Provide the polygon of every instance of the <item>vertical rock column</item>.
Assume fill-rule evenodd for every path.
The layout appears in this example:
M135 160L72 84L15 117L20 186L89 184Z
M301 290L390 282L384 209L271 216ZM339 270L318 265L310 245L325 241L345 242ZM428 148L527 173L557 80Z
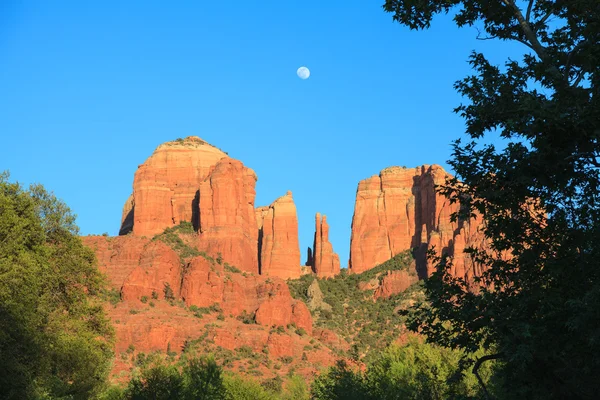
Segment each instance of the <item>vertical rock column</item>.
M316 215L316 224L313 255L313 271L320 277L332 277L340 273L340 263L339 256L333 252L333 247L329 240L329 228L325 215L321 216L318 212Z
M226 158L219 161L212 169L208 176L199 186L199 248L206 250L208 254L214 257L221 253L223 260L246 272L258 273L258 231L254 207L256 176L253 170L244 166L241 162L230 158Z
M275 276L284 279L295 279L300 277L300 252L298 234L298 223L296 209L291 193L289 190L286 195L279 198L267 207L260 207L256 209L256 218L258 227L260 271L261 275Z

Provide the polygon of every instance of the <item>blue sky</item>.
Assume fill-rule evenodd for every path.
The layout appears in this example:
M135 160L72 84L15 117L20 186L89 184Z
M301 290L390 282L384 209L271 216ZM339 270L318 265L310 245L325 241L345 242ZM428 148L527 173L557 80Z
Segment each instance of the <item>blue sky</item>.
M464 132L464 121L451 110L462 101L452 87L453 82L469 73L467 58L472 49L483 51L498 63L515 47L492 41L477 41L475 28L457 29L448 17L440 17L427 32L412 32L396 23L380 8L384 0L223 2L219 1L54 1L1 1L0 5L0 170L10 170L12 178L23 183L40 182L64 200L76 213L83 234L100 233L118 234L122 205L130 193L135 170L161 142L196 134L256 171L258 176L256 205L266 205L291 189L297 206L302 255L312 242L315 212L328 215L330 238L345 267L348 259L351 223L357 183L386 167L396 165L444 164L450 156L450 143ZM310 79L300 80L295 70L303 65L311 69Z

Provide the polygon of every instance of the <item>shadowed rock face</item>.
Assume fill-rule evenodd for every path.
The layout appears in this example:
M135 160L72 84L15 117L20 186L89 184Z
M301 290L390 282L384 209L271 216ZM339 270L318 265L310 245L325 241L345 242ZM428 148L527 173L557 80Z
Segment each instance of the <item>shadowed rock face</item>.
M259 233L259 255L260 271L261 275L275 276L284 279L294 279L299 278L301 273L300 264L300 252L298 234L298 223L295 204L292 197L292 193L288 191L286 195L275 200L270 206L257 208L255 212Z
M332 277L340 273L340 265L339 256L333 252L333 247L329 240L329 228L325 215L321 216L318 212L315 218L315 232L314 245L312 259L312 264L313 272L320 277Z
M132 198L128 199L124 207L121 233L125 234L130 231L139 236L151 236L163 232L165 228L171 227L183 221L193 222L197 206L197 197L200 183L207 177L212 168L220 160L227 157L226 153L207 143L198 137L191 136L187 138L161 144L144 163L140 165L135 173ZM126 220L129 214L131 220Z
M399 167L392 167L382 170L380 174L361 181L358 186L352 226L350 268L352 272L359 273L370 269L407 249L417 249L417 269L421 278L427 277L432 271L432 266L425 261L426 250L434 246L438 253L443 251L451 255L456 254L454 272L457 276L468 276L473 274L471 262L461 253L464 247L481 242L478 221L463 221L451 222L451 214L458 211L458 206L436 192L435 186L443 184L449 175L438 165L424 165L420 167L410 169Z

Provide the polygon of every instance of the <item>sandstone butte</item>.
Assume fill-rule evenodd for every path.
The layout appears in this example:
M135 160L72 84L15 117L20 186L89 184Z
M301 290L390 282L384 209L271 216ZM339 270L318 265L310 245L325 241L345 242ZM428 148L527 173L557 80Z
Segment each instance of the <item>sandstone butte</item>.
M329 240L329 228L325 215L321 216L318 212L315 218L315 232L313 249L312 253L309 257L308 263L312 268L313 272L319 277L324 278L332 277L340 273L340 263L339 256L333 251L333 247Z
M199 217L197 213L200 185L209 175L212 168L222 159L227 157L226 153L197 137L190 136L184 139L180 139L159 145L152 155L142 164L138 168L134 175L133 194L127 201L124 207L121 230L123 235L132 230L135 235L151 237L164 231L165 228L177 225L182 221L190 221L197 227Z
M299 277L301 269L296 209L290 192L267 207L254 208L256 173L240 162L229 157L226 153L197 137L192 136L160 145L148 159L138 167L134 177L133 192L124 205L120 233L152 237L183 222L190 222L198 234L197 247L215 258L219 255L228 263L246 272L263 274L286 279Z
M379 174L361 181L358 185L352 226L349 267L351 272L358 273L366 271L408 249L418 249L416 269L421 279L431 275L433 267L425 261L425 252L433 246L438 254L443 251L450 255L454 256L453 275L470 279L480 273L462 252L465 247L472 245L482 245L482 236L479 227L481 219L451 222L451 214L457 211L458 206L436 192L435 186L444 183L449 174L439 165L424 165L416 168L392 167L384 169Z
M300 251L298 235L298 222L296 208L290 190L285 195L275 200L270 206L260 207L255 210L258 229L259 270L261 275L275 276L285 279L295 279L300 277Z

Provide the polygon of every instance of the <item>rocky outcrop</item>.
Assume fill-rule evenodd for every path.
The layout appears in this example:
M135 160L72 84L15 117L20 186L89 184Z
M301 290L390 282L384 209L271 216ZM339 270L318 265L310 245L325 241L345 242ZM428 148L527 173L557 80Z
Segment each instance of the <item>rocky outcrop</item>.
M121 289L121 298L124 300L138 300L145 296L147 299L156 298L174 299L180 296L181 270L180 258L171 248L161 241L152 241L144 249L139 260L139 264L126 278Z
M418 281L418 277L406 270L398 270L394 271L389 271L383 276L379 285L375 291L374 296L376 299L381 298L388 298L392 296L403 292L410 287L410 286Z
M84 244L94 250L98 263L99 270L107 275L110 285L119 290L128 276L135 268L139 266L141 256L149 240L140 237L130 236L122 236L109 238L104 236L86 236L81 238Z
M133 188L133 199L127 202L124 208L124 217L121 231L127 234L129 223L127 217L131 213L133 221L132 231L137 236L151 236L163 232L165 228L177 225L182 221L188 221L197 226L198 193L200 184L204 181L218 161L227 157L227 154L197 137L191 136L184 139L180 139L160 145L154 152L143 164L139 166L135 174Z
M312 261L312 267L317 276L326 278L336 276L340 271L340 265L339 256L333 252L333 247L329 240L329 228L325 215L321 216L318 212L316 215L316 223Z
M298 279L301 273L300 264L300 252L298 234L298 223L295 205L290 190L286 195L279 198L267 207L260 207L256 209L256 219L258 227L258 238L259 266L261 275L274 276L284 279Z
M313 311L318 310L332 311L332 307L324 301L324 297L319 285L318 279L313 279L312 283L309 286L307 290L308 305L309 309Z
M438 165L425 165L415 168L392 167L382 170L380 174L361 181L358 186L352 228L350 262L350 271L357 273L363 272L380 264L407 249L418 249L417 260L417 269L421 278L427 277L432 271L432 267L425 259L426 250L434 247L438 253L445 252L450 255L460 252L461 247L467 246L480 240L478 221L451 221L451 214L458 210L458 204L450 204L449 200L437 193L435 187L444 183L449 175ZM461 257L462 253L457 258L456 273L461 276L469 275L470 268ZM457 235L464 245L455 246Z
M258 230L254 208L256 176L253 170L244 166L241 162L230 158L223 158L209 170L207 177L199 185L199 248L214 256L220 254L225 261L244 271L258 273Z

